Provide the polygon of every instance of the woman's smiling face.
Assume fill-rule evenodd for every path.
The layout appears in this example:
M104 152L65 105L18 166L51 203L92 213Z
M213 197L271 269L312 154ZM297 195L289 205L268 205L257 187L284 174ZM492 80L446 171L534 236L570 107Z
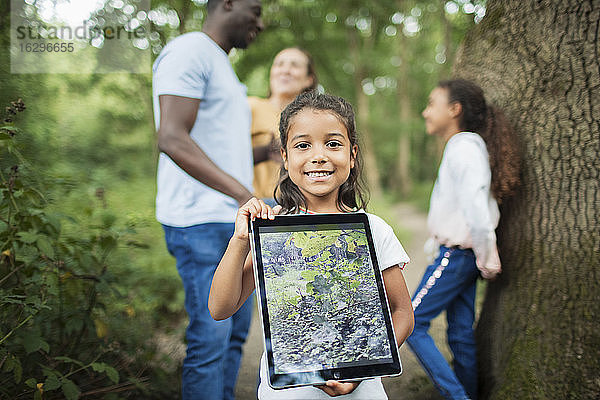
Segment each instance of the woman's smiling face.
M301 50L294 48L289 48L281 51L275 58L271 67L270 74L270 88L272 94L276 94L295 97L313 84L314 78L310 76L308 67L309 61L308 57Z
M308 209L319 212L340 212L337 208L337 199L340 186L348 179L357 151L357 145L352 146L345 126L336 115L330 112L312 109L304 109L294 116L290 122L285 149L282 153L285 167L293 183L297 185L306 200Z

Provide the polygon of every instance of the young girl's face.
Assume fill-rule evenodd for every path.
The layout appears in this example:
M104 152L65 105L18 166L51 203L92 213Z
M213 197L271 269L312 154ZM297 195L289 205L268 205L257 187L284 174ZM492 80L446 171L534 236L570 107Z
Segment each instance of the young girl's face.
M337 198L340 187L348 178L357 153L357 146L351 144L345 125L331 112L311 109L304 109L292 118L289 125L287 142L282 153L284 165L293 183L297 185L306 200L307 205L310 210L318 212L340 212L337 208Z
M444 138L450 133L454 134L458 130L458 115L461 111L457 107L457 103L449 103L448 90L447 88L436 87L430 94L427 106L422 113L425 122L427 134L434 135Z

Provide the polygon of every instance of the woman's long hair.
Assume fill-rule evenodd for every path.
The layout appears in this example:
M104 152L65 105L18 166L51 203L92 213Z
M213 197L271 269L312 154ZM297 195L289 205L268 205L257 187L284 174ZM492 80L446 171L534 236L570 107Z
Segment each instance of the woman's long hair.
M351 105L341 97L325 94L321 94L316 91L309 91L301 94L285 108L281 115L279 124L280 138L282 149L287 152L286 148L290 124L295 116L302 110L309 109L328 112L335 116L346 127L351 147L357 146L357 151L354 160L354 167L350 169L349 177L341 186L338 193L337 204L338 210L347 212L357 209L366 210L368 202L368 192L362 178L362 159L357 137L353 110ZM283 212L299 211L300 207L307 208L306 200L295 183L290 179L288 171L282 165L279 182L274 191L275 200L283 207Z
M462 112L460 123L460 130L478 133L485 141L489 156L490 169L492 174L491 189L496 199L499 203L504 199L513 195L520 182L520 165L521 161L519 152L518 137L501 110L491 105L487 105L482 89L471 81L460 79L440 81L438 87L448 90L449 103L457 102L461 104Z

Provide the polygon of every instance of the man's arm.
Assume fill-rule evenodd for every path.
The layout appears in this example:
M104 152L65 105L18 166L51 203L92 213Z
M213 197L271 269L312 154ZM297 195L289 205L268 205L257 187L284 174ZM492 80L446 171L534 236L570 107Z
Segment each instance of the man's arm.
M254 166L264 161L270 160L278 163L282 162L280 151L281 146L279 141L273 133L270 143L266 145L253 147Z
M158 132L158 146L160 151L166 154L181 168L191 176L206 185L235 199L239 204L243 204L253 196L250 192L234 178L218 167L190 137L191 130L195 122L200 100L186 97L167 95L159 95L160 107L160 126Z
M259 146L253 147L253 155L254 165L256 165L265 161L269 159L269 154L271 146L269 145L262 145L264 146Z

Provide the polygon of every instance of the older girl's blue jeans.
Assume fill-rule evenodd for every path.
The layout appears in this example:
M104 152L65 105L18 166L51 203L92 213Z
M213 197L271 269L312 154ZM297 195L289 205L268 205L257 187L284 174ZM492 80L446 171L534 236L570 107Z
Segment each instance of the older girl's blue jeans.
M477 370L476 347L473 328L474 318L474 303L476 291L476 283L479 273L476 266L474 253L470 249L448 248L441 245L440 253L432 265L428 266L422 280L413 297L415 327L407 342L438 390L448 399L477 399ZM447 334L449 346L454 356L453 370L438 349L428 331L432 320L444 310L446 311L448 325Z
M242 353L242 346L246 339L253 311L252 296L233 317L220 321L214 321L208 310L208 297L213 275L234 231L234 223L208 223L180 228L163 225L168 250L176 259L178 271L183 283L185 295L185 306L189 319L189 324L186 331L187 353L183 363L182 382L182 396L184 400L200 399L213 400L234 400L234 390Z

